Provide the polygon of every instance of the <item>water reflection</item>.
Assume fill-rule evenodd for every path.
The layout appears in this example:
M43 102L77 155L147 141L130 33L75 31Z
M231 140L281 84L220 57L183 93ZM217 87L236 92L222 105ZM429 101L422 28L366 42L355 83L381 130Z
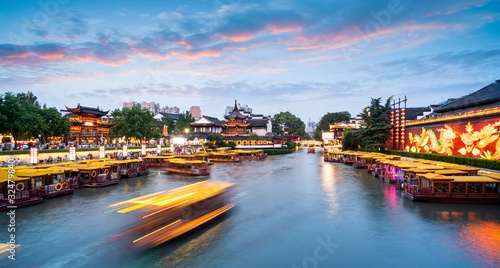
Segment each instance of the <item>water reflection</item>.
M478 266L500 267L500 223L492 221L475 221L459 226L458 231L457 247Z

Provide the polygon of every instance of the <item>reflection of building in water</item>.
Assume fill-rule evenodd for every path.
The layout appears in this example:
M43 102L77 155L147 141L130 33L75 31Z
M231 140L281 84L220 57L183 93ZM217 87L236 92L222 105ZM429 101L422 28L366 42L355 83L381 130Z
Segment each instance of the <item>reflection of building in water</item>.
M489 221L470 221L467 225L459 226L459 233L460 241L458 245L457 245L460 249L468 258L473 259L476 266L491 267L500 267L500 223Z

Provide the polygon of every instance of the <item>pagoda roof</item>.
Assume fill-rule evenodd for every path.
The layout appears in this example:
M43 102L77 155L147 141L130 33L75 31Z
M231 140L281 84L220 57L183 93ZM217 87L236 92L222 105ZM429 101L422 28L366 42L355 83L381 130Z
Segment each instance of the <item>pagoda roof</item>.
M98 108L100 107L95 108L82 106L80 104L75 108L68 108L66 105L66 111L78 116L84 117L99 118L108 114L109 110L107 111L102 111Z
M439 113L443 113L462 109L471 108L478 109L487 106L496 105L500 104L500 80L497 80L496 82L484 87L481 89L468 95L461 97L450 102L446 104L442 105L435 109L435 112Z
M267 127L268 120L264 119L251 119L247 121L250 125L248 126L253 127Z
M229 115L225 116L226 119L233 118L246 119L247 117L247 116L240 113L238 107L236 99L235 101L235 105L233 110Z

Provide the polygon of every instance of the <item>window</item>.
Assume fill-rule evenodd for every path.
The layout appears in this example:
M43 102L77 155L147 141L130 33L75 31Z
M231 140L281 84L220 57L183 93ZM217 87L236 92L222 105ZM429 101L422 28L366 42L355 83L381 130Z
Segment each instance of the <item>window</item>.
M482 193L482 184L480 183L468 183L468 192L471 193Z
M452 193L463 193L467 192L465 190L465 184L463 183L452 183Z

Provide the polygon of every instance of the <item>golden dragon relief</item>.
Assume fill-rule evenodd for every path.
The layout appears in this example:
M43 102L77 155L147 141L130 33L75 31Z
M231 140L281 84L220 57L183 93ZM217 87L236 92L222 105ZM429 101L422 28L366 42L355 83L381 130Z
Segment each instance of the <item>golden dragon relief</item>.
M409 133L410 144L406 148L407 151L418 152L434 152L440 154L452 155L456 138L459 137L464 146L457 150L459 154L464 155L471 154L476 157L480 157L486 159L491 159L500 160L500 142L498 129L500 125L500 121L483 127L480 131L475 131L473 125L469 122L466 127L466 132L460 134L454 131L450 126L446 125L442 128L438 129L439 135L439 139L433 130L427 130L423 127L420 135L413 135ZM487 150L486 147L496 141L495 150L493 151Z

